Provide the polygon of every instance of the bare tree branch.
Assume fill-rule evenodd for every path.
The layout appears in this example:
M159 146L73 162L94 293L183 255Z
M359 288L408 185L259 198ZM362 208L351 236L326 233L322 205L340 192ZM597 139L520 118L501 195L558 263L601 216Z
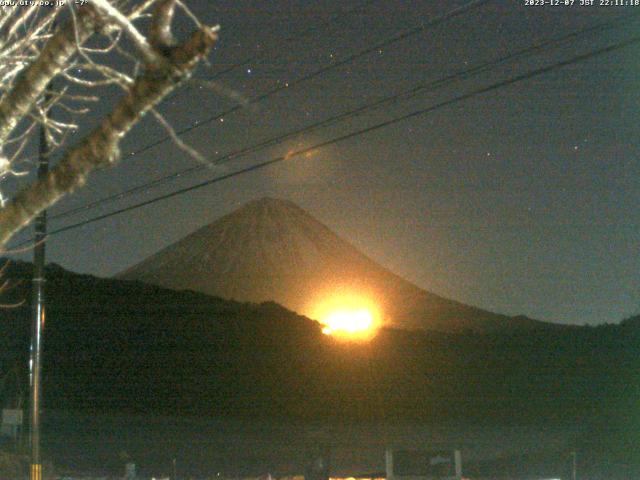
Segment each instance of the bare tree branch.
M77 15L76 28L69 26L60 29L47 43L35 61L20 75L12 89L5 94L0 101L0 146L2 146L18 123L26 116L46 89L49 82L67 66L69 60L76 51L76 34L83 43L94 31L98 24L98 20L91 9L85 8Z
M151 46L144 35L138 31L134 24L123 14L117 9L110 4L108 0L92 0L92 5L97 9L103 13L106 20L114 23L124 31L139 51L144 61L149 64L161 64L166 60L155 50Z
M189 77L198 63L207 56L217 37L218 27L203 27L192 35L188 40L169 51L161 64L147 64L145 72L136 78L128 93L102 122L76 146L69 149L45 178L30 185L20 192L0 210L0 246L4 246L14 233L27 224L41 211L85 183L89 174L96 169L111 166L120 158L119 145L121 140L142 117L178 85ZM59 31L48 46L48 58L55 66L40 63L40 67L31 75L29 84L63 71L64 61L69 59L75 46L74 34L71 28L63 34ZM18 96L3 110L0 103L0 144L15 126L16 111L26 114L31 107L25 96L30 98L34 91L43 91L46 87L46 83L38 88L32 86ZM85 14L77 25L83 29L78 33L88 36L95 25L95 21Z
M157 121L166 131L171 139L178 148L188 154L192 158L212 170L220 168L210 161L209 161L195 149L182 140L170 124L156 109L152 109L151 112Z
M150 29L150 40L153 46L160 51L170 47L175 43L173 37L171 30L171 23L175 11L176 1L174 0L161 0L155 10L152 23Z

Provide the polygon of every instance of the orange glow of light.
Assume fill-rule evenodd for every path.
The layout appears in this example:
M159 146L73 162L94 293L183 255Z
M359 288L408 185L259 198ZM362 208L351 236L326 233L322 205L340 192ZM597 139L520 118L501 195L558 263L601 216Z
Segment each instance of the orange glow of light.
M372 302L365 298L354 295L335 295L321 301L315 308L311 316L319 321L323 326L322 333L342 339L351 340L369 340L375 335L380 322L378 310Z
M336 332L343 332L351 335L370 330L373 324L373 318L371 314L368 310L362 309L360 310L341 310L333 312L326 318L322 320L325 325L322 333L329 334Z

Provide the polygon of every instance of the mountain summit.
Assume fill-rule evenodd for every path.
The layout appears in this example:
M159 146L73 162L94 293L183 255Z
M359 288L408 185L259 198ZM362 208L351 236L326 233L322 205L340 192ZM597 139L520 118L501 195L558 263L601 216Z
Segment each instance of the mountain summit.
M235 300L258 302L274 300L288 308L309 316L314 316L314 306L328 297L355 293L376 305L385 324L403 328L415 328L453 332L469 331L484 332L542 327L548 324L523 317L507 317L449 300L423 290L377 264L308 213L290 201L263 197L248 203L237 210L202 228L148 258L119 275L121 279L136 280L178 290L188 289Z

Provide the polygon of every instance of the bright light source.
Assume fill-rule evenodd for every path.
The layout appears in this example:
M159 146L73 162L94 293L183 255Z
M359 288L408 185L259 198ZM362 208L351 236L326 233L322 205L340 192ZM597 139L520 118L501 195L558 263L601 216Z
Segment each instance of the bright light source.
M373 327L373 318L371 312L365 309L360 310L340 310L332 313L322 321L327 326L323 329L323 333L328 334L343 332L349 334L354 334L367 331Z
M328 295L315 305L313 312L310 316L324 325L323 333L347 340L368 340L374 336L379 325L380 321L378 310L369 299L358 295L339 293L341 294Z

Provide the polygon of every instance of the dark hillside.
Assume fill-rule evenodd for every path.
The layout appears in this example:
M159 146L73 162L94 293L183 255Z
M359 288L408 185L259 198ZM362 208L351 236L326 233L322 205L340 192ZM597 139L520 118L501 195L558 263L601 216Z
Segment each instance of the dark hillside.
M640 359L640 329L627 325L514 334L464 335L384 329L369 344L342 343L322 334L318 324L272 303L256 304L234 302L187 291L178 292L144 284L79 275L51 265L47 287L49 302L45 340L45 405L49 408L215 415L242 417L283 418L313 421L391 419L429 422L454 420L528 423L546 420L571 423L621 411L637 394ZM8 372L13 365L25 366L28 341L28 305L1 311L2 367ZM6 303L28 298L29 282L25 280L6 295ZM27 277L31 265L13 263L8 274L13 281Z

